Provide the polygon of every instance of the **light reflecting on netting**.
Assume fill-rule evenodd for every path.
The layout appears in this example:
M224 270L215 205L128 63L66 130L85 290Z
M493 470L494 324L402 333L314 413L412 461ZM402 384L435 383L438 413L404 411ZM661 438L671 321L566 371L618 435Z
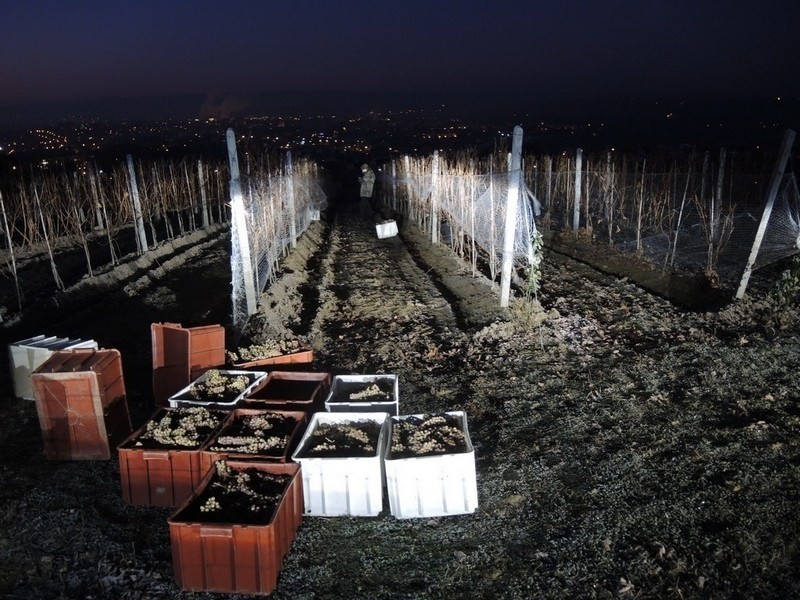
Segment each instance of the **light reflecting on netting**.
M249 261L232 231L232 274L233 322L236 330L241 332L249 317L245 286L248 279L243 270L249 270L257 293L262 292L274 278L276 266L281 258L313 221L320 219L320 212L327 207L327 198L320 185L318 169L315 164L307 161L298 161L293 165L291 174L272 174L252 172L242 178L242 185L246 233L241 238L246 240L249 251Z
M488 176L475 176L477 182L476 188L484 190L474 202L475 220L479 225L474 230L476 242L485 250L498 258L502 256L504 246L506 211L509 189L509 173L502 173ZM533 210L528 198L528 191L523 182L520 196L517 202L516 227L514 232L513 253L516 261L532 261L532 237L535 232Z
M795 176L791 173L783 177L763 240L756 261L756 267L762 267L800 252L800 195Z
M769 183L764 171L731 168L738 162L722 153L716 166L708 156L691 153L671 162L606 153L599 158L584 157L582 170L576 170L577 161L565 152L557 156L525 157L520 182L519 211L514 239L514 261L524 265L538 226L557 232L571 231L576 238L608 245L650 262L655 268L693 273L728 286L738 282L753 250ZM468 153L451 157L402 157L385 166L383 192L389 205L432 234L434 240L438 217L444 226L443 234L462 258L471 257L475 271L476 246L484 252L493 279L503 247L509 162L502 153L480 158ZM782 178L754 267L760 268L800 252L800 201L795 174L791 170ZM747 161L747 169L759 166ZM543 206L539 216L539 199Z
M509 188L509 172L482 174L463 174L464 168L459 168L455 174L450 172L447 164L441 165L441 171L436 178L424 169L432 167L431 162L424 159L414 159L398 166L381 169L385 200L395 208L406 212L410 218L425 229L430 229L434 194L440 222L445 224L449 235L462 235L471 240L484 252L490 263L490 269L495 273L503 255ZM513 243L513 257L515 262L525 267L534 264L534 248L532 242L536 232L535 218L540 209L538 200L522 179L520 171L513 174L517 179L519 186ZM404 176L391 176L393 172L406 172Z

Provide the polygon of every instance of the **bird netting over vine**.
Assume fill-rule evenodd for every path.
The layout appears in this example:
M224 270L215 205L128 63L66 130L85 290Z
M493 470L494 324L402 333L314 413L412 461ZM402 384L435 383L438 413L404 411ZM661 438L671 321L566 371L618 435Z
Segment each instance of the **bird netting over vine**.
M504 246L506 217L509 195L510 178L515 177L519 193L516 205L516 218L513 241L513 251L514 261L525 266L533 265L536 261L533 242L536 235L535 217L539 214L540 209L538 201L522 179L520 171L484 174L451 174L443 171L435 177L429 172L412 173L402 177L383 176L384 195L397 206L402 205L412 218L425 225L435 201L443 222L452 230L460 231L470 238L494 261L502 258Z
M794 173L789 173L783 177L757 257L755 267L762 267L800 252L800 194Z
M233 280L232 285L233 315L234 328L240 333L253 309L253 298L248 302L248 285L252 285L255 293L263 291L272 278L279 260L287 250L327 206L327 198L319 184L318 169L314 163L302 161L294 165L290 173L277 175L251 173L242 177L241 184L243 211L244 231L240 231L241 226L236 218L232 218L232 248L231 263Z
M727 285L734 285L739 279L751 253L762 216L758 209L764 206L764 190L752 190L750 194L741 193L738 199L742 207L730 204L721 209L715 226L709 212L697 210L702 206L699 202L688 204L682 214L681 231L671 234L663 232L643 237L641 241L642 254L657 264L672 264L688 272L714 271ZM800 194L795 175L787 172L781 179L772 209L752 268L760 269L800 252ZM635 252L638 243L635 240L617 245L620 249Z

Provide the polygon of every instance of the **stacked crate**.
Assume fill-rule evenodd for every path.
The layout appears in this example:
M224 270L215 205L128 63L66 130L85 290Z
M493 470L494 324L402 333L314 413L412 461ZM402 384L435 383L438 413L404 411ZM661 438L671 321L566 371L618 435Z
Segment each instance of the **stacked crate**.
M210 325L187 328L175 323L151 323L151 336L154 398L157 406L167 406L170 397L199 377L208 369L225 365L225 329L220 325Z
M132 429L128 409L120 354L118 350L75 349L55 352L31 374L31 381L43 438L45 453L50 460L83 460L110 459L117 445L132 433Z
M31 373L49 358L55 351L80 348L87 349L98 349L98 344L93 340L86 340L66 338L55 336L48 336L43 334L17 341L9 345L9 353L11 373L14 383L14 393L17 398L29 400L34 399L30 377Z

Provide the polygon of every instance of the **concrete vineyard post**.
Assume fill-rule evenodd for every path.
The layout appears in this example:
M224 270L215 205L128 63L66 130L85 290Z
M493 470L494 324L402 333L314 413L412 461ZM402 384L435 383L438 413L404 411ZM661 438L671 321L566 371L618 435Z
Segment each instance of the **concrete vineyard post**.
M286 156L286 168L287 190L287 209L289 214L290 226L290 247L295 249L297 236L296 214L295 205L294 182L294 175L291 151L287 151Z
M520 126L515 126L513 135L512 154L508 183L508 195L506 204L503 255L501 275L501 297L500 306L505 308L509 306L510 285L513 266L515 237L520 178L523 131Z
M431 208L431 242L438 245L439 239L439 168L439 153L437 149L433 154L432 173Z
M574 233L579 229L580 219L581 187L582 173L582 149L578 148L576 152L576 157L575 178L574 183L575 191L572 227Z
M148 250L148 245L145 232L139 193L132 156L133 155L127 154L127 163L129 174L130 187L135 223L135 227L137 244L140 255Z
M231 179L229 186L231 202L231 232L232 246L239 252L232 252L232 262L238 262L238 265L232 264L234 294L234 324L238 330L244 327L244 322L239 322L239 316L236 309L236 296L238 292L244 291L247 316L251 315L256 309L256 302L255 287L252 262L245 215L244 204L234 132L229 128L226 132L226 137ZM235 261L238 254L239 260Z
M774 203L795 138L795 132L789 128L784 135L780 155L773 172L764 207L749 258L740 281L736 294L736 299L742 299L744 295L754 264L759 252Z

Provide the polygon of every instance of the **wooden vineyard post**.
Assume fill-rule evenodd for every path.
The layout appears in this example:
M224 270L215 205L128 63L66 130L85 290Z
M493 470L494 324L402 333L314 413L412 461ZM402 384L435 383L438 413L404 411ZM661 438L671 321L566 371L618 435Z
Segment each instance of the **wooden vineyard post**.
M511 275L513 268L515 238L520 178L523 131L520 126L515 126L513 135L512 154L508 183L508 194L506 206L503 254L503 259L501 273L501 299L500 304L503 308L508 307L509 303Z
M396 161L392 161L391 165L392 171L392 197L391 206L393 211L397 211L397 174Z
M44 217L44 212L42 208L38 192L38 191L34 185L34 195L45 242L50 262L51 271L57 288L62 291L65 290L65 286L59 275L54 258L53 252L48 233L47 224Z
M95 207L97 226L98 230L103 230L105 227L104 223L105 221L102 214L100 205L95 177L93 168L87 169L89 178L89 185Z
M742 299L748 284L766 229L791 150L795 137L795 132L789 129L785 132L779 157L774 169L761 217L747 263L744 269L736 295L736 299Z
M548 155L545 159L546 182L546 186L545 205L547 206L547 210L550 211L551 209L552 191L552 157Z
M720 161L718 169L718 175L715 189L711 195L711 206L709 212L709 231L707 243L707 272L711 273L713 269L715 260L714 258L719 244L721 233L721 227L720 222L726 155L726 148L720 149Z
M410 156L405 154L404 159L404 172L406 192L406 210L410 218L416 223L416 219L413 210L414 203L413 200L413 189L411 181L411 169Z

